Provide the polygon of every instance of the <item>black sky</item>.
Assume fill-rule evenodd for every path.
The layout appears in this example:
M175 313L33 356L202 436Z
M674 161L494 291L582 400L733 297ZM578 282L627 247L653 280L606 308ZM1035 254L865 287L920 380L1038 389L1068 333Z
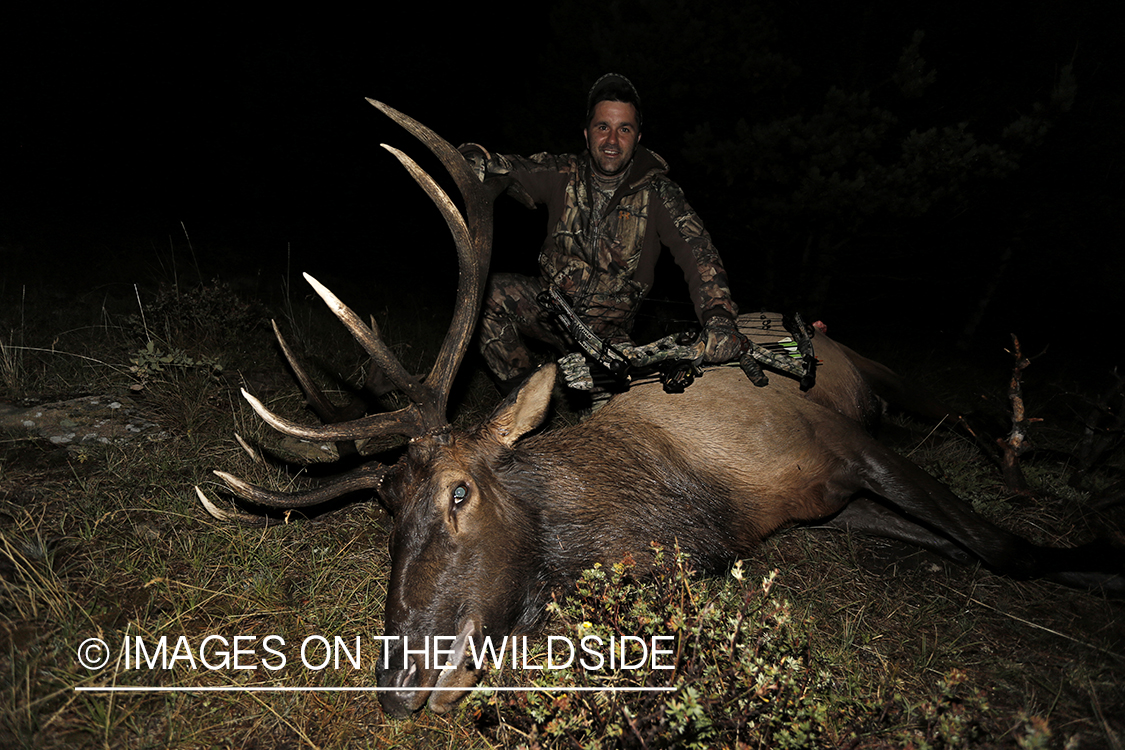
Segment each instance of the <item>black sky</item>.
M744 103L742 96L695 98L691 92L721 88L724 72L707 68L705 47L683 63L683 81L653 78L637 50L607 48L600 60L573 59L545 7L483 5L453 13L422 4L414 8L346 14L307 9L281 14L152 10L132 15L85 7L8 16L2 27L6 135L0 151L0 249L9 268L27 269L45 246L55 258L72 251L106 253L111 264L114 244L189 235L209 263L271 264L298 257L311 268L345 259L425 258L446 235L438 219L424 220L429 207L378 142L405 146L407 139L363 100L374 96L415 116L455 143L473 140L515 150L547 133L563 134L541 147L581 147L576 122L554 112L530 117L527 106L573 73L574 87L558 91L561 112L576 110L591 70L608 67L635 77L654 113L690 110L707 120ZM945 94L937 110L948 121L1003 122L1049 88L1051 71L1073 59L1079 81L1079 103L1050 165L1053 185L1072 181L1112 207L1092 214L1087 249L1117 240L1122 204L1120 128L1120 14L1115 3L1031 3L1013 13L1008 3L868 3L778 4L778 51L800 61L804 91L821 93L830 85L850 85L902 48L914 27L927 30L926 58L938 68ZM686 134L653 125L651 132L690 198L702 172L678 156ZM542 219L502 205L499 242L537 248ZM627 5L576 3L566 29L585 28L583 14L630 12ZM737 241L716 231L732 223L697 204L722 250ZM1050 247L1069 263L1102 263ZM644 89L644 81L660 80L661 90ZM1104 277L1096 295L1106 297ZM1069 158L1073 171L1058 170Z
M464 109L466 80L454 54L455 36L438 38L419 23L426 13L389 19L370 14L304 23L301 17L175 16L141 19L88 10L60 17L38 17L7 28L6 46L11 138L4 148L6 205L20 207L4 223L29 230L48 225L116 227L119 232L167 232L168 224L193 223L202 234L211 226L256 233L279 221L273 231L286 235L288 222L299 222L302 203L316 210L346 183L358 182L376 143L391 133L363 97L376 96L423 115ZM475 57L486 80L501 79L488 55Z

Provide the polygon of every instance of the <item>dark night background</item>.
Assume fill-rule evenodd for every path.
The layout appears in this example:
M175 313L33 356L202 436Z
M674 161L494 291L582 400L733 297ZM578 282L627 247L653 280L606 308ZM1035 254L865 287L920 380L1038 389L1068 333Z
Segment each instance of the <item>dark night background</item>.
M1122 22L1121 2L990 2L596 3L576 0L540 9L480 6L450 14L427 4L413 10L332 15L327 9L264 14L151 11L126 17L91 8L10 18L2 24L4 95L0 221L0 293L11 295L37 280L78 289L91 268L133 284L137 256L188 253L185 227L200 275L249 274L271 283L297 271L364 284L370 291L433 276L442 295L451 295L454 262L448 235L432 206L378 143L389 142L422 159L422 149L363 100L369 95L413 115L456 144L472 140L511 154L580 149L585 91L596 77L611 70L632 77L645 103L644 143L664 156L725 257L742 308L799 308L824 319L846 341L881 324L892 332L912 330L939 345L1002 348L1015 331L1034 349L1098 335L1114 318L1122 273ZM500 199L494 268L531 271L545 217ZM957 152L939 140L914 155L913 176L895 183L910 133L963 125L979 149ZM917 51L937 77L916 98L905 96L895 76L900 57L918 29L926 33ZM1067 112L1051 110L1052 90L1069 64L1077 87ZM669 265L654 296L681 299L677 270ZM1023 115L1040 131L1016 144L1004 130ZM812 167L839 182L802 183Z

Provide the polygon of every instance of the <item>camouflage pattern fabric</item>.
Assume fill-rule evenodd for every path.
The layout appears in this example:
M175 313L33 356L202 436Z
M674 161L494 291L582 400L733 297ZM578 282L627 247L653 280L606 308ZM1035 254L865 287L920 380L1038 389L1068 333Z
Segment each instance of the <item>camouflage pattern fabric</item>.
M538 302L539 295L545 291L540 279L517 274L498 273L490 275L478 333L479 346L489 368L501 381L509 381L523 376L536 367L536 363L524 341L528 338L544 342L561 355L576 348L575 343L568 333L560 327ZM629 342L627 331L609 324L609 318L598 318L597 334L611 343Z
M526 205L546 204L550 231L539 253L540 279L497 274L490 285L481 326L481 350L496 375L506 380L530 369L533 362L520 336L540 339L563 352L571 350L567 335L551 327L535 301L538 293L553 284L566 294L579 316L603 339L627 341L637 309L651 288L661 245L667 246L682 271L701 323L716 314L733 321L737 314L722 261L702 223L684 197L682 190L665 175L669 167L657 154L638 146L626 178L607 202L595 195L588 154L556 156L542 153L529 157L494 155L471 143L461 148L482 177L502 174L514 181L508 192ZM607 206L603 212L593 210L600 201Z

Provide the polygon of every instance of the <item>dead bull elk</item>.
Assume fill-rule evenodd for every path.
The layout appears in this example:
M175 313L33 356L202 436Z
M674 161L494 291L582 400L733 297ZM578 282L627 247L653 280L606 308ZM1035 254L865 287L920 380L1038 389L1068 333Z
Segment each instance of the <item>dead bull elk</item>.
M358 489L374 490L393 517L391 576L385 610L385 635L412 639L455 636L452 665L436 670L393 645L379 679L381 703L390 714L403 715L428 704L434 711L448 711L479 679L467 656L467 643L534 627L550 595L595 562L611 563L630 553L642 562L651 542L682 547L704 569L723 569L782 526L822 519L927 546L961 561L978 560L994 570L1018 577L1047 577L1069 585L1122 587L1122 579L1105 565L1118 556L1097 545L1062 550L1037 546L988 522L923 470L873 439L864 428L880 406L871 385L890 372L822 335L817 335L818 383L804 394L795 381L776 376L767 387L755 387L736 367L710 370L682 394L667 394L657 385L638 385L619 395L587 421L562 429L530 435L546 419L556 367L543 367L472 430L451 430L445 414L450 387L470 339L481 301L490 251L492 187L478 182L454 148L416 121L378 102L371 101L434 152L452 175L467 204L463 217L449 198L410 158L388 146L438 206L454 236L460 265L460 284L454 318L432 370L423 381L411 375L393 357L379 334L312 278L308 280L411 404L400 410L321 427L300 426L273 414L249 394L244 394L263 419L282 432L304 438L335 441L397 435L411 438L404 455L392 466L371 462L313 490L286 496L216 471L234 493L249 501L277 508L307 507ZM207 511L222 519L249 521L256 517L218 509L199 492ZM314 387L290 358L306 389Z

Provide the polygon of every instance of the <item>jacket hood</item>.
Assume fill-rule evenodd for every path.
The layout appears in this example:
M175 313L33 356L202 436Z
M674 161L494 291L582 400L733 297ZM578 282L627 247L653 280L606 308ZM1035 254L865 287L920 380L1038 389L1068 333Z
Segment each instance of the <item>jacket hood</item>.
M643 146L638 146L634 155L632 168L638 176L630 181L630 189L639 188L657 175L667 175L669 167L666 161L656 153Z

